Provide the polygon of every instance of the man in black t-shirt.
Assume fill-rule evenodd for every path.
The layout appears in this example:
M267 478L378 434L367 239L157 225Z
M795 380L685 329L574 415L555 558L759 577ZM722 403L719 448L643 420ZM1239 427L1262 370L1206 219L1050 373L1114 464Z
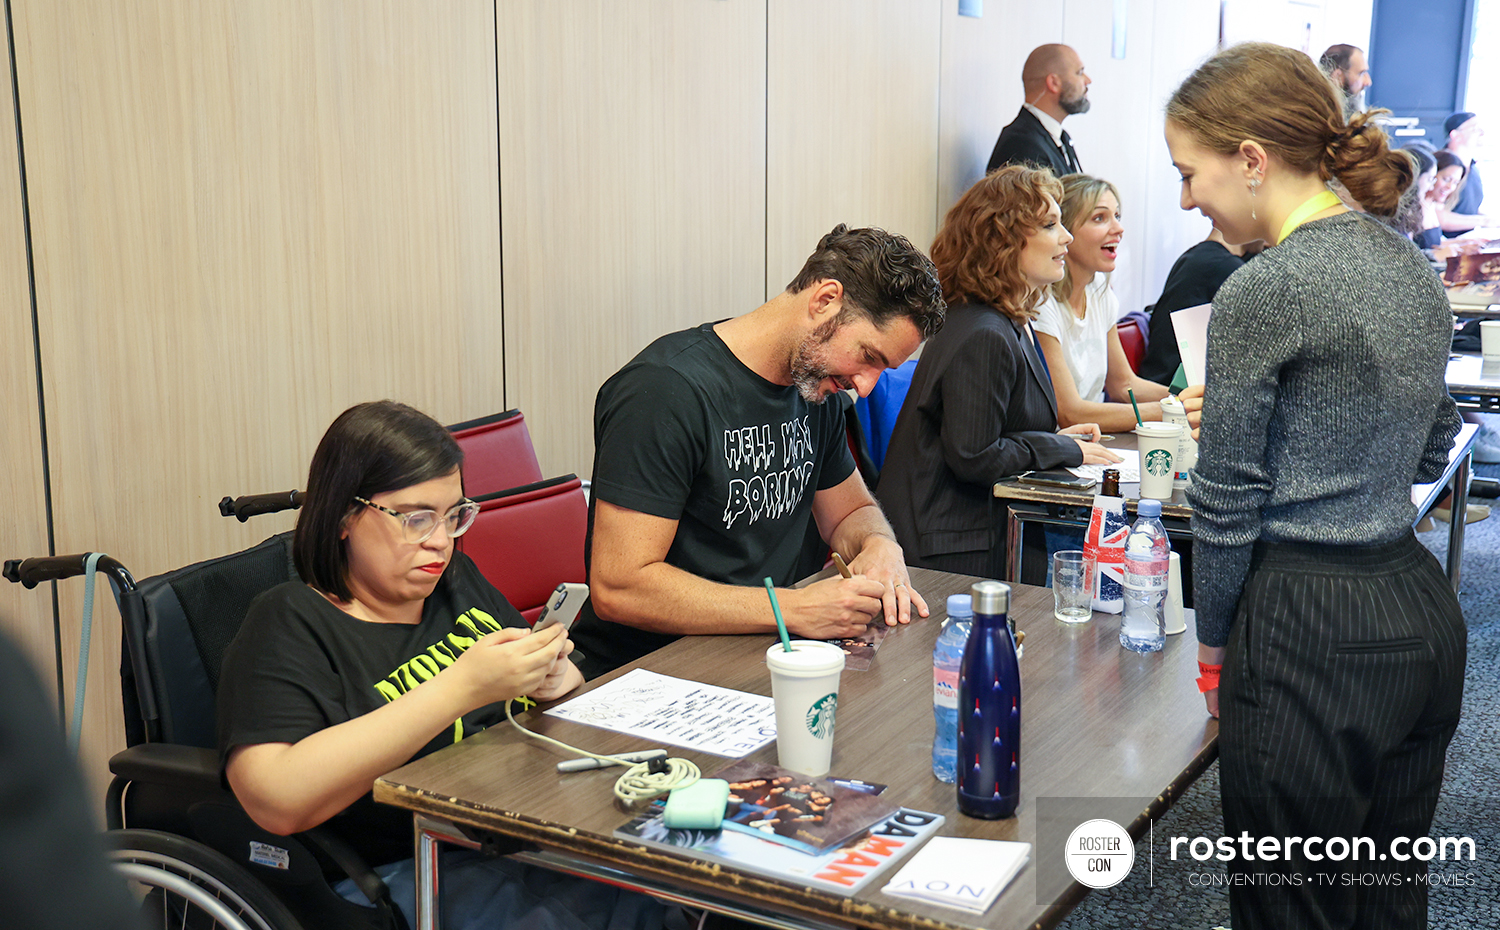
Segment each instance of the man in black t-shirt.
M590 599L572 632L585 677L599 675L687 634L769 632L776 628L762 579L772 578L789 631L802 638L821 639L858 635L876 617L895 623L927 615L926 603L910 586L903 554L875 500L854 468L837 406L821 403L839 389L868 394L884 369L899 366L941 325L944 307L934 267L907 239L876 229L849 229L841 224L826 236L787 290L747 315L661 337L602 385L596 400L594 472L590 508ZM785 587L820 566L807 564L802 553L812 520L825 540L849 560L854 578L826 580L797 591Z

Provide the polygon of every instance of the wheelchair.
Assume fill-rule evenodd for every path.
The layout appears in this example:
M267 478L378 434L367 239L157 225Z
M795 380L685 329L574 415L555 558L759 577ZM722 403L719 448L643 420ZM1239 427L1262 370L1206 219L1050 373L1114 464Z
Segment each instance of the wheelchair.
M223 652L235 636L254 597L273 586L297 578L291 555L291 534L286 532L240 552L190 565L137 583L123 564L103 555L97 570L109 579L122 617L123 639L121 668L128 748L110 758L111 781L106 798L106 841L114 867L129 880L150 925L241 930L409 930L384 883L329 823L289 838L267 832L251 820L222 781L215 729L215 694ZM87 556L71 555L6 561L3 576L26 586L83 575ZM242 499L245 512L268 512L300 504L291 494ZM334 891L333 884L351 877L371 906L352 903Z

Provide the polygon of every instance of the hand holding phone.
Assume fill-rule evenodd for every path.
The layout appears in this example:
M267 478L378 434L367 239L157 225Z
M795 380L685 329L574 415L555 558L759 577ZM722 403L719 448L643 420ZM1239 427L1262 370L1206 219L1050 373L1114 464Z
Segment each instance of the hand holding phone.
M553 592L533 628L534 632L543 630L555 625L561 625L565 630L570 629L577 617L588 594L588 585L581 583L561 583Z

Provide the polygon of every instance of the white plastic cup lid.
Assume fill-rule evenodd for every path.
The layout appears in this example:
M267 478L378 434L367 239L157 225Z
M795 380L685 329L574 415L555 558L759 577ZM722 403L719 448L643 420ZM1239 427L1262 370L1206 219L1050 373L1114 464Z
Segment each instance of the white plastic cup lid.
M1152 438L1165 438L1179 435L1183 424L1168 422L1140 424L1134 429L1138 436Z
M793 652L786 652L781 642L777 642L767 649L766 656L767 665L779 674L797 677L809 677L842 670L847 656L840 647L826 642L793 640Z

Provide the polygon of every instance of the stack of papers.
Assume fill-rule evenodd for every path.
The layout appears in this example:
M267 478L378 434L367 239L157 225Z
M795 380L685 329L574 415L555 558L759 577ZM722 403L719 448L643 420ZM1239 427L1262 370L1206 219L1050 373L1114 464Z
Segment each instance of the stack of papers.
M887 894L976 913L984 913L1030 858L1031 843L948 837L934 837L926 843L882 890Z

